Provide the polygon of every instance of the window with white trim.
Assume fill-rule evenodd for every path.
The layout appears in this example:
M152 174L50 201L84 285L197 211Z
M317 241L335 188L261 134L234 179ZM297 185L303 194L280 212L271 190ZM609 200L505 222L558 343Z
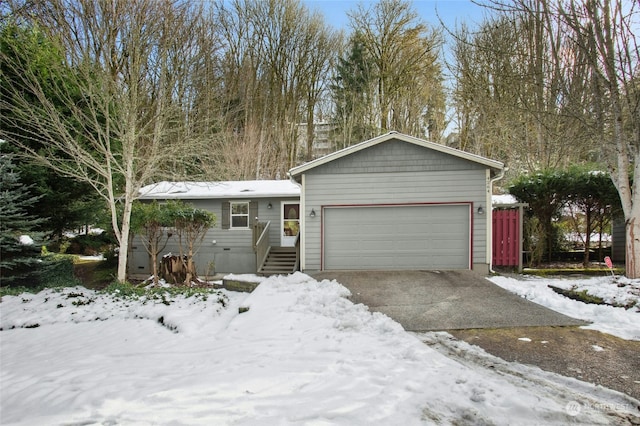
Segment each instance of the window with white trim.
M245 229L249 227L249 202L230 202L230 223L232 229L237 228L245 228Z

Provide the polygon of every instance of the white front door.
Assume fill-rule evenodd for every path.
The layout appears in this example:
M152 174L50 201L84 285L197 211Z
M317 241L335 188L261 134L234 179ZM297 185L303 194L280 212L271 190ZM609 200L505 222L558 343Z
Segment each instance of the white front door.
M281 213L282 220L281 247L290 247L294 246L300 229L299 203L291 202L282 202Z

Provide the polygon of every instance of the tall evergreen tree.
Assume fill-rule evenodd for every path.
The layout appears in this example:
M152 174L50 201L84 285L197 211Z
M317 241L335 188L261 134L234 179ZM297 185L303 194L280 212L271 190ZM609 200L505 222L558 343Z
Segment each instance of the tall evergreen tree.
M108 204L112 228L119 245L117 280L125 282L129 249L131 208L142 186L167 175L173 176L202 152L199 137L190 131L198 126L190 109L197 86L192 79L210 50L200 50L198 43L203 35L203 6L186 2L124 1L105 2L57 0L46 2L28 2L12 11L45 34L45 38L58 46L64 54L59 62L45 69L58 84L46 84L37 72L20 60L21 44L13 44L11 55L0 52L0 60L20 79L0 96L0 107L15 111L14 123L25 124L19 133L0 127L0 136L18 148L22 155L52 169L57 173L88 184ZM42 145L41 151L24 142L24 133Z
M29 286L32 282L37 281L38 272L40 268L40 247L34 243L28 235L38 226L39 220L29 214L29 209L38 199L28 193L29 188L22 185L15 166L12 161L10 155L2 154L0 158L0 280L1 286L14 285L22 285Z
M89 184L71 179L40 165L14 158L13 162L19 173L21 182L30 188L30 193L38 197L30 209L33 215L42 219L36 228L54 239L60 238L65 231L96 224L100 218L96 214L104 212L103 203ZM72 87L69 81L56 80L49 70L59 64L63 55L59 48L50 41L35 27L8 19L0 24L0 55L20 63L23 69L29 69L45 85L62 85ZM11 102L0 103L0 128L7 132L22 136L23 142L38 151L45 148L43 142L32 138L24 131L30 126L23 121L33 121L33 116L21 117L14 108L10 108ZM10 88L18 85L21 77L16 74L17 69L7 65L9 61L0 61L0 92L7 100L12 96ZM46 89L47 95L55 106L66 114L63 99L57 99L55 91ZM19 153L17 148L8 144L2 144L0 151ZM78 92L77 103L81 100ZM16 45L20 46L19 50L14 49ZM31 102L38 102L34 97Z
M337 150L376 136L377 129L373 124L374 114L372 110L373 101L371 97L375 84L372 73L373 65L363 46L362 35L357 32L349 39L349 49L345 56L339 58L336 67L336 71L331 88L333 100L336 105L335 113Z

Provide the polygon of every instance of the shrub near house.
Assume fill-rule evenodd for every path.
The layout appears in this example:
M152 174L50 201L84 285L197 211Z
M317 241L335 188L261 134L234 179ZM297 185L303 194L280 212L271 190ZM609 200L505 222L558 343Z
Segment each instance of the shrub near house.
M166 281L188 285L198 281L196 267L193 258L209 228L215 225L216 218L214 214L202 209L198 209L181 201L172 201L161 205L154 199L151 203L135 202L132 218L132 229L139 235L140 241L151 258L153 281L157 286L159 280L158 265L158 255L165 248L170 237L174 235L177 240L180 256L167 256L163 258L163 269Z
M570 230L582 240L583 254L583 264L587 266L590 260L591 236L595 232L601 235L610 224L612 215L620 211L620 200L609 176L604 172L593 171L594 167L573 167L567 170L546 170L533 174L520 176L509 186L509 192L519 200L529 205L528 228L530 232L525 238L526 250L532 254L531 263L537 264L544 260L553 260L553 254L559 252L562 235L560 227L561 219L565 218ZM531 225L538 223L537 227Z

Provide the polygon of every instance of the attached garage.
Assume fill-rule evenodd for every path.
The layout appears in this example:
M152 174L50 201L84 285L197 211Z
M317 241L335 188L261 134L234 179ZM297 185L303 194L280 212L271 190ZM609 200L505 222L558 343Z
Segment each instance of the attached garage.
M300 209L301 213L300 266L302 271L337 270L433 270L466 269L488 272L491 266L491 199L493 182L503 176L503 163L396 132L392 132L333 153L292 169L289 176L301 186Z
M332 270L359 270L438 269L467 269L471 267L470 204L413 204L408 205L348 206L332 207L328 206L323 209L323 269Z

